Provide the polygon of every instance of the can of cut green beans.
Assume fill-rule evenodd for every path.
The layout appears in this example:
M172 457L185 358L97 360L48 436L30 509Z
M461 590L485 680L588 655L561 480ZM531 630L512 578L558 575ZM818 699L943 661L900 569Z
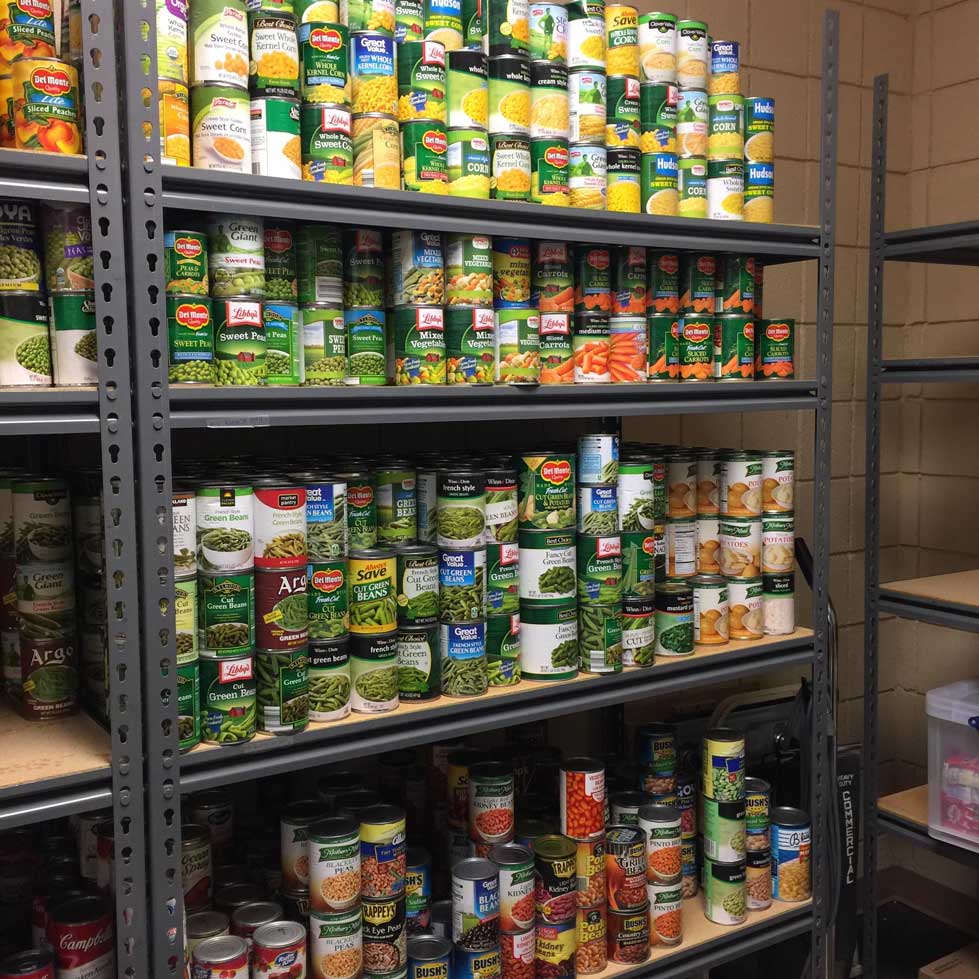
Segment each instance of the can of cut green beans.
M535 680L556 680L572 678L577 675L579 658L577 603L573 598L558 605L546 606L524 602L521 607L520 635L521 649L521 673L523 678Z
M353 686L351 700L352 709L356 713L381 713L393 710L398 706L398 644L396 631L390 631L382 634L370 635L352 634L350 638L350 672Z
M486 612L486 546L458 549L439 548L439 617L441 622L471 622L484 619Z
M367 469L356 468L332 473L335 477L345 479L347 483L346 506L346 516L349 545L351 549L373 548L377 541L377 515L373 474Z
M198 573L198 645L201 656L209 658L236 659L252 651L255 646L255 594L254 571L241 571L222 574Z
M309 663L308 667L309 687L309 719L313 721L332 721L345 717L350 713L351 685L351 676L349 654L349 639L343 638L326 642L312 642L308 648Z
M205 742L221 744L241 743L253 739L256 728L256 685L253 663L251 655L232 659L200 659L200 694L202 738Z
M583 605L579 607L578 643L580 658L580 668L583 672L596 673L609 673L620 672L622 668L622 625L621 604L613 605Z
M391 632L395 629L397 620L396 579L396 554L393 548L381 547L351 551L348 570L349 578L350 632L354 634L371 635Z
M441 694L441 660L439 648L439 626L435 624L423 626L399 626L397 634L398 676L398 693L401 701L419 701L435 699Z
M576 597L576 558L575 535L572 531L520 531L519 535L520 555L519 595L522 601L530 601L536 604L562 606Z
M176 579L174 583L174 595L176 651L178 665L196 661L198 657L197 613L197 579L193 573L188 579Z
M521 678L520 654L521 650L520 627L520 615L515 612L510 614L489 615L486 622L486 650L489 686L511 686L517 684Z
M309 660L307 647L282 652L258 651L254 664L257 693L258 729L271 734L291 734L305 729L308 723L308 666Z
M200 678L199 662L195 661L177 665L177 694L179 749L180 753L185 753L200 743L201 735L200 696L199 692Z
M605 485L590 485L579 482L577 489L577 504L578 534L596 536L615 534L618 529L619 518L617 484Z
M622 613L622 661L625 666L649 667L653 665L655 646L655 600L651 597L639 597L623 598Z
M486 568L487 572L487 608L490 615L516 613L519 608L519 580L520 576L519 547L517 543L494 543L486 544L487 552Z
M441 686L443 695L455 697L477 696L485 693L488 686L488 672L486 654L486 627L485 620L468 622L442 622L439 627L439 641L441 661Z
M439 470L437 476L437 499L438 519L437 542L440 547L451 548L474 547L483 541L485 527L485 517L486 479L481 469L454 468Z
M307 582L306 596L309 640L314 641L331 640L346 636L349 629L347 560L341 557L328 561L310 563L306 568Z
M417 517L416 472L406 460L389 458L378 464L374 471L376 489L377 537L380 542L390 544L417 539Z
M396 544L397 560L397 571L396 590L398 623L402 626L427 626L437 622L439 594L438 549L429 543L406 543Z
M583 605L617 604L621 602L622 592L622 569L621 540L618 534L600 537L587 537L580 534L577 540L577 593L579 602Z
M270 651L292 650L306 646L308 639L307 570L305 566L300 569L274 569L257 571L255 575L255 604L256 644L259 649Z

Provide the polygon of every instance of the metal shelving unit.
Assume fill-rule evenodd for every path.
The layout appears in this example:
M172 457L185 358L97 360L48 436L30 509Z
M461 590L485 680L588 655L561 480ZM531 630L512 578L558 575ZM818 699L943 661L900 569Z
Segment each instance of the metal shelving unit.
M886 583L880 583L880 456L882 393L883 384L979 383L979 357L960 357L893 360L883 358L884 272L887 261L979 266L979 221L890 232L885 231L888 76L875 78L869 260L866 452L866 558L864 696L863 908L872 909L878 905L877 842L881 832L896 833L948 858L974 865L979 854L930 837L927 822L927 786L922 786L881 798L879 778L879 615L886 614L966 631L979 631L979 570ZM864 913L863 973L872 977L876 970L877 950L876 915Z
M765 226L543 208L505 203L439 199L437 210L428 197L160 167L155 26L145 3L84 0L84 31L87 158L0 151L0 195L92 205L100 356L98 389L0 390L0 435L81 436L100 438L106 534L111 727L107 732L84 715L49 728L45 747L59 762L42 780L29 753L0 769L0 829L111 805L115 822L115 883L118 975L168 977L181 975L180 792L374 753L380 750L592 709L795 666L812 669L814 901L761 913L742 928L699 927L680 948L659 952L643 966L610 970L610 975L678 977L701 971L799 934L811 933L813 974L824 972L831 907L829 838L832 687L827 662L830 443L838 25L835 12L824 19L819 227ZM812 410L815 428L813 632L714 651L646 670L537 688L530 684L472 702L442 701L429 708L317 727L294 739L259 737L239 749L201 748L182 758L178 755L170 503L173 430L320 426L619 416L766 410ZM817 379L746 385L658 385L562 390L229 390L169 388L162 266L165 212L239 212L330 223L472 231L564 240L758 254L768 263L818 262ZM0 710L0 740L20 745L29 739L19 717Z

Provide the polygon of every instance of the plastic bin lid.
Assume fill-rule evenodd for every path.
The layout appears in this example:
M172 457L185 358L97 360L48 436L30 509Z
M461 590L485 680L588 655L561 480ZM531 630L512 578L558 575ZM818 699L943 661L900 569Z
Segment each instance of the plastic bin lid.
M926 697L926 711L929 717L933 717L960 725L971 725L979 731L979 677L960 681L928 691Z

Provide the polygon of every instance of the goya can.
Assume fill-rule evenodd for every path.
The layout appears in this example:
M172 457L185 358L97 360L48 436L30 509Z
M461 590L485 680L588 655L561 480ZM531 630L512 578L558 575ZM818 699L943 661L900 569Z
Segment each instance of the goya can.
M492 309L486 308L449 305L444 311L447 379L448 384L492 384L495 374L495 321Z
M518 384L535 384L539 382L540 362L539 313L532 309L504 308L495 310L496 380L501 383Z
M351 674L349 658L349 645L346 637L328 642L314 642L309 647L309 719L315 721L332 721L348 716L351 709Z
M345 25L323 21L301 24L298 33L298 42L301 61L300 74L302 98L304 102L315 104L348 104L350 94L348 69L349 47L349 32Z
M448 138L444 123L440 120L412 120L401 125L404 180L404 189L410 191L444 194L448 193Z
M252 656L224 659L203 658L199 661L202 741L220 744L240 743L253 739L256 729L257 710L256 701L256 685Z
M578 623L576 603L572 600L561 605L547 606L522 604L520 633L521 641L521 671L523 679L540 680L553 680L570 679L577 675L579 658L578 645Z
M353 186L398 190L402 190L401 151L400 129L395 118L381 113L357 114L352 118L353 168Z
M444 45L436 40L407 40L398 45L397 56L398 102L398 120L405 121L417 118L446 120L446 53Z

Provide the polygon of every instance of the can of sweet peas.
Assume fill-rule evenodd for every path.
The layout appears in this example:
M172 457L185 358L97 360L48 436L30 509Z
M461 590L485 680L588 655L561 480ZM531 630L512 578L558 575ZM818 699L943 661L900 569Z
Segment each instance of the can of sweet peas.
M598 760L585 757L569 758L562 763L560 771L560 822L561 832L577 840L585 840L599 836L604 833L605 772L604 765Z

